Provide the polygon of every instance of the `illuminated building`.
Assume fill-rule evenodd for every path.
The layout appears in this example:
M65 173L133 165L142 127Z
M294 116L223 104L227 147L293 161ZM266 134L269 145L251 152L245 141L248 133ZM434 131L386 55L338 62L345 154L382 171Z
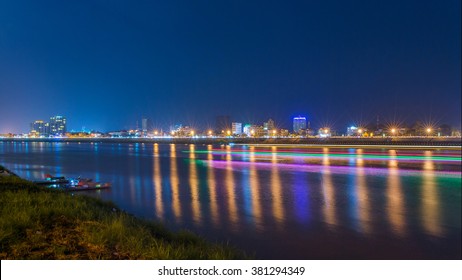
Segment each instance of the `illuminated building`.
M63 136L66 134L67 130L66 122L66 118L62 116L55 116L50 118L50 122L44 122L43 120L39 120L35 121L30 124L30 135L33 136L37 137L50 136L50 135L54 136L58 135Z
M347 136L358 136L367 135L367 129L362 127L351 126L347 128Z
M67 132L66 119L65 117L61 116L55 116L50 118L49 128L50 130L50 135L63 135Z
M266 136L266 131L263 126L253 125L251 128L251 135L252 133L254 137L261 137Z
M285 129L281 129L280 128L279 133L278 135L282 137L288 137L289 135L289 130Z
M332 135L331 130L329 128L325 127L318 129L318 133L319 137L324 138L333 136Z
M196 131L191 127L187 126L183 126L180 124L174 126L170 126L170 134L171 136L180 137L191 137L195 135L196 133Z
M271 119L269 119L267 123L266 121L263 125L264 130L265 130L267 135L270 136L272 135L274 130L275 130L275 125L273 120Z
M248 136L251 136L251 129L252 125L250 124L245 124L243 128L243 133Z
M347 128L347 136L350 136L357 135L358 131L358 127L354 126L351 126Z
M300 133L304 130L306 129L306 117L298 116L293 118L293 129L294 133Z
M50 132L50 123L44 123L44 134L45 136L49 136Z
M49 134L48 127L49 129L49 124L44 122L43 120L37 120L30 124L30 134L35 136L37 137L42 136L46 136Z
M266 135L266 131L263 126L254 125L248 124L246 124L243 129L244 134L248 136L249 137L262 137Z
M115 131L113 132L108 132L108 135L112 138L119 138L128 137L129 135L130 134L126 131Z
M232 125L232 129L231 131L233 135L238 135L242 134L242 123L233 122Z
M271 119L269 119L268 122L265 122L264 125L263 124L265 130L271 131L275 129L275 125L273 120Z

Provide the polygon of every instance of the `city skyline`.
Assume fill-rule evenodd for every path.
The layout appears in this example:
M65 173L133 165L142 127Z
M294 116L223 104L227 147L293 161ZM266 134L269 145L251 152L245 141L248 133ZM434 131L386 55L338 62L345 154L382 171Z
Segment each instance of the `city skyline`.
M438 118L425 119L417 119L412 122L405 122L403 118L397 117L390 119L382 119L379 114L373 118L368 119L362 118L357 118L344 121L344 125L340 127L338 123L329 121L320 121L313 117L305 115L296 115L292 114L293 117L287 118L284 120L275 120L276 128L281 129L286 129L290 131L294 131L293 126L294 119L303 118L305 123L305 128L314 129L328 128L334 131L343 131L352 126L363 127L405 127L420 126L436 128L442 126L449 126L452 130L460 131L462 127L451 124L438 121ZM185 119L178 119L161 123L161 122L144 116L137 119L131 120L128 125L116 125L111 129L107 130L90 127L84 124L80 127L72 126L72 119L71 126L65 124L66 128L65 130L69 132L104 132L126 130L144 130L148 127L153 128L150 130L163 130L168 131L173 126L179 126L193 127L198 130L205 131L212 129L217 129L217 118L224 117L228 118L229 123L227 129L232 129L232 123L238 123L250 125L264 125L267 120L274 122L274 118L270 117L263 119L245 119L241 117L223 116L215 116L206 121L196 120L192 122ZM46 117L44 118L37 118L29 122L26 130L15 132L11 131L3 132L0 131L0 135L9 133L18 134L26 133L32 130L31 128L36 122L46 124L45 120L53 117ZM60 117L63 115L55 115L55 117Z
M336 127L330 124L312 125L309 118L299 115L292 118L292 127L285 127L276 122L271 118L263 122L239 122L227 116L217 116L215 124L204 127L196 126L180 123L174 123L159 125L144 116L133 128L121 128L109 131L95 130L90 128L74 129L67 129L67 117L59 115L49 117L49 123L42 120L35 120L30 123L30 128L28 132L16 133L12 135L19 136L36 137L90 136L95 137L108 136L127 137L146 137L173 136L177 137L216 136L272 137L307 136L329 137L334 136L363 136L367 137L402 136L460 136L460 129L446 124L440 124L433 122L426 122L418 121L412 124L393 122L380 123L378 117L376 122L355 123L343 128ZM4 133L3 136L11 135L10 133Z
M332 1L309 3L304 1L204 2L171 1L164 3L113 1L83 1L76 3L20 0L0 3L0 96L2 103L0 114L0 133L18 133L26 131L31 121L51 114L64 114L69 119L68 128L77 130L84 126L96 130L107 131L133 127L142 116L163 124L181 123L202 127L214 125L216 115L228 115L242 123L260 123L271 118L283 127L289 128L293 117L304 114L314 126L329 125L340 128L372 121L378 116L382 122L412 123L418 120L461 127L461 30L460 1L389 1L382 3Z

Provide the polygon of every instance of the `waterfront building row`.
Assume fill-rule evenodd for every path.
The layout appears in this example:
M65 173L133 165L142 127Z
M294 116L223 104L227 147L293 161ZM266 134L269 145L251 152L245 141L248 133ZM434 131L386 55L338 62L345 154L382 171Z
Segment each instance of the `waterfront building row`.
M60 115L56 116L50 117L50 121L46 122L42 120L36 120L30 124L30 135L36 137L62 136L65 136L67 132L67 121L65 117Z
M30 137L103 137L122 138L145 137L149 138L160 137L257 137L255 138L268 137L274 138L281 137L318 137L323 138L335 136L358 137L396 137L429 136L460 136L460 131L447 125L441 125L439 126L419 123L409 126L395 124L383 125L378 122L365 125L357 125L347 126L345 133L339 133L327 124L316 129L311 128L310 122L306 116L297 116L292 119L292 131L280 127L271 118L261 124L244 123L235 121L231 122L231 118L227 116L223 116L217 117L216 127L203 130L190 126L184 126L181 124L171 125L167 131L160 128L156 128L150 120L146 118L141 118L141 127L134 129L129 130L113 131L105 133L101 132L67 132L67 120L65 116L52 116L49 121L37 120L30 124L30 131L27 136Z

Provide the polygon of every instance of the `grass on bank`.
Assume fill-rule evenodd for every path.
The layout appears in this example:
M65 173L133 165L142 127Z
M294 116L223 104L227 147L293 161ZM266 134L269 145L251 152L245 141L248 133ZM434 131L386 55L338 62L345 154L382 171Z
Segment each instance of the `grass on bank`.
M210 243L188 232L172 233L159 224L142 220L121 211L114 205L86 196L74 196L68 193L44 188L14 176L0 176L0 259L239 259L247 257L233 248L222 245Z

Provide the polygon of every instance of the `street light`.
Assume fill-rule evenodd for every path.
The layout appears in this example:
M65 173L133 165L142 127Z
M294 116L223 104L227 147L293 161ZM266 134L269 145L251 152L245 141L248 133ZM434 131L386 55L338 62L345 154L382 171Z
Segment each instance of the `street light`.
M213 135L212 134L212 130L209 130L208 133L209 136Z
M426 129L426 131L428 135L429 136L432 130L430 127Z
M191 132L191 136L193 137L195 133L195 131L193 129Z

